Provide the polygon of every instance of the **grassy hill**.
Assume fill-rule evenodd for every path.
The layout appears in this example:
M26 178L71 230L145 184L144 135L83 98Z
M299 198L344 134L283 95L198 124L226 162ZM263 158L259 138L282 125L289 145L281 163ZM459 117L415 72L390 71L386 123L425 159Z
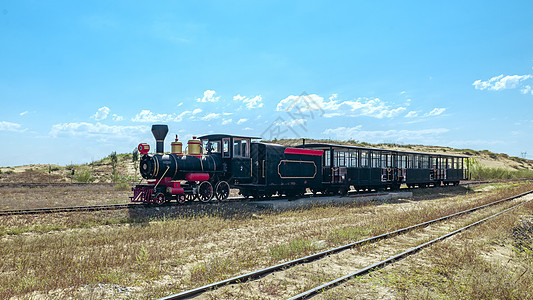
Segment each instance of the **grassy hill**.
M112 154L100 160L85 164L61 166L57 165L44 165L38 164L10 167L0 167L0 183L71 183L133 183L141 179L135 167L139 164L133 162L133 154ZM472 179L492 179L533 178L533 160L509 156L504 153L494 153L487 150L478 151L469 149L457 149L446 147L415 145L381 144L372 144L350 140L346 141L324 140L318 140L308 139L305 143L326 143L396 150L469 156L473 158L471 166ZM302 144L302 139L280 139L266 142L290 146ZM115 164L115 171L112 170Z

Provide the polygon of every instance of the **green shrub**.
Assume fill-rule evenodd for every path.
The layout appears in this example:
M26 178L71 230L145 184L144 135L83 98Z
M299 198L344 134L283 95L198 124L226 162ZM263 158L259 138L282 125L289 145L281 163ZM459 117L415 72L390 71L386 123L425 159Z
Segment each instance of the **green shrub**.
M85 183L89 183L94 181L95 179L91 170L87 169L81 169L74 173L73 178L76 182Z
M533 170L525 169L512 170L500 168L492 168L483 166L478 163L475 163L470 166L470 174L472 180L480 180L503 179L533 179Z
M129 184L124 182L114 185L115 189L121 191L129 191L131 188Z

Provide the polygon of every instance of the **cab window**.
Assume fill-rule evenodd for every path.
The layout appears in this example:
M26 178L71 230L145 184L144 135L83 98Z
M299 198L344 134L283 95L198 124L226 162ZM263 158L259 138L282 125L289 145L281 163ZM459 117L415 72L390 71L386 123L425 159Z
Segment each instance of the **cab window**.
M219 141L215 141L203 140L202 142L203 154L214 153L221 153L221 142Z
M228 158L226 157L230 157L230 142L229 138L224 138L222 141L223 146L222 144L223 157Z
M250 157L249 148L250 144L250 140L246 139L234 138L233 149L233 153L234 157L243 157L247 158Z

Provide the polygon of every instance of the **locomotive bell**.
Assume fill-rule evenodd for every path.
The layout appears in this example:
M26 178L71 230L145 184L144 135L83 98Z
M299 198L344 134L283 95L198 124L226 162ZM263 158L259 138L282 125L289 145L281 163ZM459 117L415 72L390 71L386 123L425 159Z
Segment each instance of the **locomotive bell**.
M156 140L156 153L164 154L164 140L168 132L168 126L166 125L152 125L152 132Z

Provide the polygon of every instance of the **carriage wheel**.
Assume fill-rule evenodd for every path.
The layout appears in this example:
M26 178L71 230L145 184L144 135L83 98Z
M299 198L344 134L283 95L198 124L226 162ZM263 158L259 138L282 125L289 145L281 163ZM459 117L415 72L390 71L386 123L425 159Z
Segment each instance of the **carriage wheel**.
M223 201L228 199L230 192L230 188L229 184L225 181L221 181L216 184L215 192L216 198L216 199L220 201Z
M198 188L198 196L201 202L208 202L212 199L214 195L213 191L213 187L211 183L207 181L205 181L201 183Z
M162 193L158 193L155 198L155 202L158 204L161 204L165 202L165 195Z
M177 199L179 203L183 203L187 201L186 196L187 195L181 194L179 195L178 195Z

